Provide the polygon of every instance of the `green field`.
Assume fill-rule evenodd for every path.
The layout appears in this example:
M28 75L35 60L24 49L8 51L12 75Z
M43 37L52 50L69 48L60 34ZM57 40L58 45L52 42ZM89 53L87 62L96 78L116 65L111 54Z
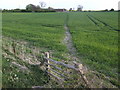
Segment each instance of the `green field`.
M68 53L67 47L66 46L63 42L65 35L64 25L66 22L68 26L70 30L71 36L72 34L72 39L74 47L77 49L78 54L77 56L83 58L79 61L83 63L92 70L98 71L99 72L109 77L111 77L111 83L117 86L118 86L117 80L118 74L118 55L117 57L118 51L118 13L116 12L72 12L70 13L3 13L3 20L2 33L4 37L9 37L16 40L21 40L25 41L29 43L29 45L35 46L39 48L44 52L45 51L52 51L53 53L53 58L54 58L58 60L64 59L62 60L68 60L66 53ZM6 59L3 59L3 68L8 68L9 63L4 60ZM6 73L5 71L3 74L4 79L9 76L8 74L4 77ZM6 84L7 79L6 79L2 81L4 82L2 83ZM66 21L66 18L68 14L68 20ZM9 87L13 87L11 86L8 85ZM7 87L7 85L3 86ZM15 73L15 71L12 72ZM19 87L19 85L16 86Z
M118 18L117 17L118 13L100 13L96 13L90 12L92 13L74 13L70 14L69 19L69 25L70 29L73 39L74 44L77 49L79 53L79 56L83 56L84 59L82 61L91 67L95 70L97 70L102 73L106 74L107 76L111 76L117 79L118 73L117 75L118 69L118 35L118 31L114 30L100 22L101 21L105 22L106 23L112 27L116 29L118 28L118 21L117 23ZM91 20L89 18L87 15L91 16L93 19ZM100 20L100 21L99 21L95 19L93 17L95 17ZM95 22L97 23L97 25L94 23ZM93 20L94 20L94 22L92 21Z
M54 50L55 54L54 52L53 55L59 58L65 58L61 55L66 52L66 48L64 44L62 43L61 43L64 38L64 26L63 28L65 16L63 13L56 14L58 13L45 14L31 13L6 13L4 14L3 15L3 32L3 36L12 38L13 39L17 41L17 40L21 40L24 41L29 42L29 46L35 46L39 48L42 52ZM34 73L30 76L25 76L27 75L23 73L20 77L21 72L16 73L19 75L20 80L22 80L25 78L32 78L31 80L35 81L38 79L40 81L37 81L39 83L33 82L32 83L28 80L25 82L29 84L28 85L24 84L20 81L19 84L16 85L17 81L11 81L9 73L12 72L14 76L14 74L16 71L16 69L14 70L15 67L14 66L10 67L13 69L11 71L8 69L10 65L8 64L14 61L13 60L9 60L8 59L9 63L5 63L7 62L7 58L6 61L3 61L3 69L4 67L6 71L7 70L8 73L4 72L3 73L3 87L31 87L35 85L42 85L43 81L38 78L42 78L45 82L46 79L43 76L44 73L41 73L35 69L37 71L33 71L36 73L40 73L38 74L40 75L33 78ZM26 66L28 67L29 65L27 64ZM24 66L24 61L23 64ZM14 83L9 83L12 82ZM3 60L5 60L4 58ZM22 63L21 61L20 63ZM6 78L7 76L8 78ZM8 79L8 81L6 80Z
M54 50L64 50L65 46L64 46L59 42L63 39L64 31L63 26L64 22L64 18L65 18L64 14L48 14L26 13L27 14L22 13L18 14L20 13L15 14L17 13L14 13L10 14L3 14L3 35L16 39L20 39L25 40L29 42L34 45L41 47L47 48ZM61 48L58 48L59 47Z

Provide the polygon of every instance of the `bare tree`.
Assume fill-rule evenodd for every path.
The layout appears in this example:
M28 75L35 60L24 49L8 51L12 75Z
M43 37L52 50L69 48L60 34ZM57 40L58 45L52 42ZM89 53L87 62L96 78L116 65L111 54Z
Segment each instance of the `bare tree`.
M46 6L46 3L44 2L40 2L39 1L40 5L41 8Z
M83 7L82 5L78 5L77 10L78 11L82 11Z

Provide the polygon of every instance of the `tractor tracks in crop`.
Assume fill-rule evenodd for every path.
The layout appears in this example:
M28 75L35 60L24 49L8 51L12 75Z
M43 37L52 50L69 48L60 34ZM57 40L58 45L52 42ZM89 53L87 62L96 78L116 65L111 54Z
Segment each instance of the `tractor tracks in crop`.
M120 30L116 29L113 27L102 21L97 18L90 15L87 15L90 20L97 26L102 29L103 29L102 25L103 26L109 29L109 30L120 31Z

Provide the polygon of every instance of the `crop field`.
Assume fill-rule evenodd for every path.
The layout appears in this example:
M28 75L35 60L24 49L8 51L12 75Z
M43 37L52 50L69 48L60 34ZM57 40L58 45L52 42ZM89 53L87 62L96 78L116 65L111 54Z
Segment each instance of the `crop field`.
M3 15L3 35L16 39L19 39L26 40L32 43L33 44L43 47L56 50L57 49L64 50L64 46L59 42L62 40L62 35L64 35L64 31L63 27L64 21L64 16L65 18L64 14L35 14L37 13L33 14L18 14L15 13L11 14L7 14ZM61 48L56 48L59 46ZM53 44L55 45L52 45Z
M77 51L77 54L76 55L78 57L82 58L78 61L81 62L86 65L90 69L101 73L110 78L110 81L113 85L119 86L117 79L118 79L118 32L120 31L118 30L118 13L117 12L69 12L69 13L3 13L3 17L2 34L4 36L3 39L4 40L4 37L10 38L16 40L22 40L22 41L28 42L29 45L31 46L34 46L38 48L40 48L43 53L44 51L51 51L52 52L52 58L53 58L60 61L61 60L73 60L72 59L68 57L69 50L67 48L66 44L64 42L65 34L66 31L65 31L64 26L66 23L70 30L70 33L72 37L73 46L76 48ZM9 68L10 60L8 61L5 58L3 58L3 69L6 69L7 70L7 72L4 71L3 73L3 83L4 85L2 86L7 87L14 87L15 82L13 83L13 86L8 84L13 81L10 81L10 79L8 77L10 77L10 74L9 74L11 72ZM36 85L38 85L40 84L43 85L44 82L44 80L47 80L47 77L41 76L44 79L43 82L41 78L41 82L36 83L35 80L37 80L36 77L38 77L45 74L42 71L38 71L42 73L39 75L39 73L37 72L36 67L35 70L31 66L28 65L28 67L32 68L34 72L34 73L31 74L31 76L25 76L31 78L31 81L34 75L34 73L36 74L38 74L37 76L35 77L35 79L33 83L32 82L28 84L32 84L35 82ZM26 85L23 85L22 82L20 82L21 84L17 84L16 87L19 87L21 86L24 87L27 86L27 83L25 83ZM14 76L15 72L17 72L16 69L15 70L13 68L11 70L13 70L12 75ZM18 75L20 76L20 75L24 78L25 74L20 74L19 72ZM25 82L31 82L29 80ZM9 79L7 83L7 79ZM28 87L32 85L28 85ZM21 80L22 81L22 79Z
M63 43L61 43L64 38L64 29L63 24L64 26L64 21L65 15L63 13L57 14L53 13L49 14L26 13L6 13L4 14L3 15L3 36L12 38L13 39L17 41L17 40L21 40L24 41L29 42L29 45L32 45L40 48L43 52L46 51L54 50L54 52L57 52L53 55L60 58L63 58L62 53L66 52L66 48ZM28 83L28 86L26 86L26 84L23 85L20 81L18 85L15 84L17 81L13 82L15 83L9 83L13 81L11 81L9 73L11 72L10 70L8 73L3 72L3 83L4 87L14 87L14 84L16 87L30 87ZM7 69L5 70L8 70L8 66L6 65L10 64L5 62L7 61L4 61L3 64L4 67L2 67ZM11 67L12 73L14 76L15 71L14 68L16 67ZM29 76L27 76L23 74L21 77L23 78L27 77ZM41 79L39 83L38 85L41 84ZM12 60L7 60L10 62L12 62ZM29 80L25 82L29 83ZM28 77L30 78L33 76L31 75L31 76ZM44 80L46 79L42 77ZM34 81L37 79L33 79ZM20 73L19 71L18 76ZM38 72L37 70L36 74ZM33 85L32 82L31 85ZM42 75L45 73L41 74ZM7 79L5 78L8 77ZM5 60L4 58L3 60ZM27 66L29 66L28 64ZM7 80L8 78L8 82ZM34 84L36 84L35 82ZM24 63L23 64L24 66Z
M117 79L118 73L117 75L118 69L118 33L118 21L117 23L118 18L118 16L117 18L118 13L80 13L71 13L69 17L69 25L70 31L72 35L74 44L77 49L79 53L79 56L81 56L84 58L86 58L82 61L94 69L109 76L111 76ZM109 25L111 26L106 26Z

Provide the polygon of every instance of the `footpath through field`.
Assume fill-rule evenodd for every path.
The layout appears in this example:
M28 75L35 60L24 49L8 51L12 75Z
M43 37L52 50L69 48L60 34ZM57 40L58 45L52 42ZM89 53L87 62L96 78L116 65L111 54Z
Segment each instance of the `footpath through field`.
M100 83L101 85L98 87L104 87L105 86L106 88L107 83L106 86L104 80L106 79L107 80L108 79L105 75L104 78L100 78L101 77L103 77L103 75L98 72L95 71L95 72L89 69L84 65L83 65L81 61L82 57L78 56L77 50L74 45L73 43L72 36L70 32L70 29L68 24L69 20L69 13L67 13L65 22L64 27L65 31L65 35L64 42L69 52L70 57L72 61L69 61L69 63L73 63L73 61L75 61L81 63L83 67L83 72L85 73L89 73L90 74L91 72L91 76L92 74L94 78L91 80L93 81L92 83L90 79L89 82L90 84L91 82L91 87L97 87L93 84L97 83L96 84ZM115 87L109 83L108 86L108 87L112 86L110 87ZM99 76L100 74L100 77L99 78L95 76L98 75ZM88 79L92 77L88 76Z
M70 30L68 26L69 18L69 14L67 13L65 22L64 26L65 32L66 30L65 35L66 35L64 39L64 42L66 46L73 61L80 61L81 58L77 56L77 51L73 44L71 32L70 34Z

